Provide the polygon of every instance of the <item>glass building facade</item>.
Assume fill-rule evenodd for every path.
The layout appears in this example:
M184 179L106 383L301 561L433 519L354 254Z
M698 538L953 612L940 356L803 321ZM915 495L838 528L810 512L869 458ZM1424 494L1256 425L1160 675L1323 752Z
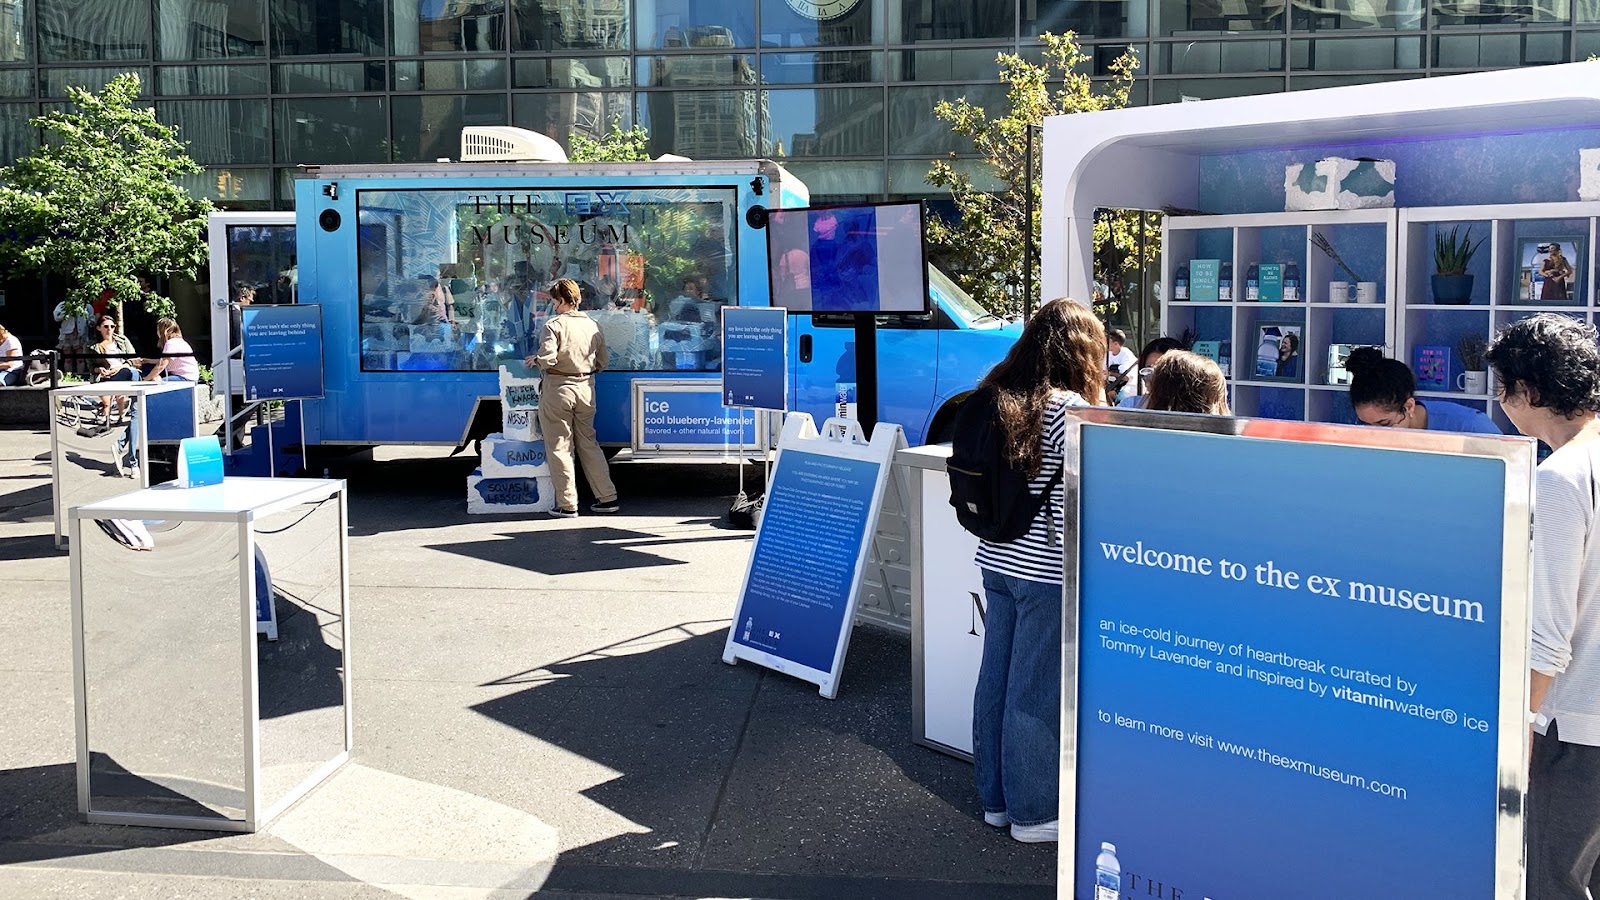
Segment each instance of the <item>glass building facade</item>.
M512 124L564 139L573 130L601 134L615 121L649 127L652 153L672 152L695 158L770 156L781 159L822 199L920 196L930 159L968 149L930 112L936 100L964 95L984 105L999 102L995 55L1006 50L1037 57L1036 34L1076 30L1098 75L1129 45L1141 59L1134 103L1163 103L1584 59L1600 50L1600 0L1154 0L0 0L0 161L9 162L38 145L29 117L64 100L68 85L98 88L119 71L137 71L160 118L177 125L207 172L189 187L224 206L287 209L296 164L413 161L458 156L460 126Z

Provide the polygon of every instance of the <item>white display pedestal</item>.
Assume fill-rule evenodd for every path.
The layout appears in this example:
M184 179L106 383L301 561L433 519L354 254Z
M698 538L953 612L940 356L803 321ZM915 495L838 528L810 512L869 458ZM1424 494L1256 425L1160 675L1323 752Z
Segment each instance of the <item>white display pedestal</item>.
M980 571L974 560L979 540L961 527L951 506L946 463L951 453L950 445L930 445L899 451L895 459L896 470L904 471L909 492L909 563L911 572L912 698L913 742L960 758L971 760L973 697L982 655L984 596Z
M185 490L169 483L69 510L79 806L90 822L249 832L258 830L347 761L352 743L345 488L342 480L231 478L218 485ZM283 641L257 645L254 552L258 543L270 563ZM115 536L113 520L141 522L153 547L141 551Z
M186 382L113 381L62 387L50 392L51 444L54 530L57 549L63 545L67 532L67 508L118 495L132 488L149 486L149 445L156 442L173 442L200 434L198 391L205 386ZM118 398L124 398L130 415L116 419L123 424L108 426L99 421L103 400L111 397L114 415ZM132 440L138 464L129 470L119 465L123 454L116 443L125 436Z

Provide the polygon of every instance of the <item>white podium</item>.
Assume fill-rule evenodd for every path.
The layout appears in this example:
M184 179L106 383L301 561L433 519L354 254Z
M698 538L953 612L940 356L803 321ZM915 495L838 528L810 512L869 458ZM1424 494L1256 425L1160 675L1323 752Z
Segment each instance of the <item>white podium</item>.
M171 483L72 508L69 513L79 808L91 822L255 832L346 762L352 745L351 686L348 673L349 601L344 482L338 480L233 478L207 488L181 489ZM253 574L257 544L270 562L281 640L258 644L256 622L260 611Z
M200 434L200 406L197 392L206 386L184 382L112 381L61 387L50 392L51 444L53 503L56 548L60 548L66 538L67 508L111 497L149 484L149 444L175 441ZM123 466L119 440L131 440L137 463L132 469ZM102 403L110 397L115 424L107 424L101 416ZM120 397L129 414L115 417Z

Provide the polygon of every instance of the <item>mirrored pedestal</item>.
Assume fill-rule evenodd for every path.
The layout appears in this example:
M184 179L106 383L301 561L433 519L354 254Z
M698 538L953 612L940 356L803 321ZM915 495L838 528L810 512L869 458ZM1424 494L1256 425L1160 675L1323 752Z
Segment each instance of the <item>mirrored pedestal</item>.
M198 391L209 390L205 385L178 381L144 382L115 381L65 386L50 392L52 480L56 547L61 547L67 535L67 508L117 495L149 484L149 448L152 444L173 442L200 434Z
M79 806L90 822L233 831L257 831L345 763L352 745L351 686L347 668L349 599L344 481L317 479L230 478L218 485L186 490L167 483L69 510ZM257 641L256 547L267 559L279 630L277 642Z

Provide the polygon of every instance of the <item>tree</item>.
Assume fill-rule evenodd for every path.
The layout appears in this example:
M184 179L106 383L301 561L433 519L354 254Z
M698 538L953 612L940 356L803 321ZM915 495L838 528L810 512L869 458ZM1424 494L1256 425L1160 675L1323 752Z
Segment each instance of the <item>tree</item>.
M612 162L643 161L649 158L646 149L648 134L643 127L636 125L626 131L622 129L620 116L612 121L610 132L597 140L579 131L573 131L569 136L569 160L575 162Z
M1072 33L1040 35L1044 48L1043 64L1031 64L1015 54L1001 53L997 59L1006 93L1004 112L994 115L965 99L938 102L933 113L956 133L970 139L989 174L1002 185L998 191L985 191L976 185L972 174L947 161L936 161L926 181L951 192L957 212L957 222L930 217L928 235L934 260L983 306L1000 315L1019 313L1024 306L1024 257L1027 246L1037 247L1040 223L1041 183L1038 147L1033 160L1028 159L1028 129L1040 126L1047 116L1126 107L1138 60L1130 48L1110 65L1111 80L1099 91L1084 70L1090 61ZM1138 239L1140 217L1159 235L1158 214L1117 210L1097 216L1094 227L1096 281L1111 284L1124 267L1147 264L1159 255L1158 240L1142 246ZM1098 294L1092 299L1098 315L1115 312L1115 302ZM1032 221L1027 214L1028 166L1032 166ZM1038 286L1038 252L1032 254L1032 284Z
M153 111L135 106L141 88L138 75L127 73L116 77L97 95L80 88L67 89L76 111L56 111L34 118L31 124L45 131L46 141L38 151L0 172L0 256L25 269L68 278L67 307L74 314L85 314L91 302L110 290L123 302L138 301L154 316L171 316L174 305L142 284L138 278L177 275L194 278L207 256L203 233L211 203L191 197L175 178L201 172L176 136L176 129L157 122Z

